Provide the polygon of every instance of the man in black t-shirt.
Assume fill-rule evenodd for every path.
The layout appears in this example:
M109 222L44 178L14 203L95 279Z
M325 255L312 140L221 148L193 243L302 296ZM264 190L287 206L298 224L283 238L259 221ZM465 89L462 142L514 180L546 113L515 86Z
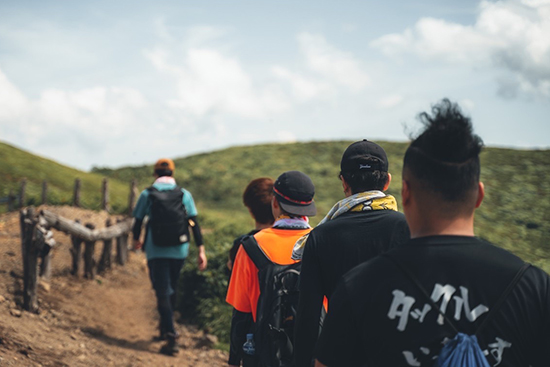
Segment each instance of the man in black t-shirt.
M329 312L316 348L316 367L359 366L433 366L444 343L455 336L457 331L476 336L489 365L502 367L521 366L550 367L550 276L534 266L529 267L501 303L497 303L525 263L512 254L474 236L474 212L484 197L484 186L479 180L480 168L479 154L483 145L481 139L473 133L470 119L463 116L458 106L445 99L433 108L433 116L424 113L419 116L426 128L410 145L404 157L402 200L412 239L406 244L355 268L345 275L330 300ZM487 318L487 324L477 332Z
M357 265L370 259L389 249L405 243L409 238L409 232L404 215L397 211L397 204L393 196L383 193L388 189L391 179L388 169L388 159L382 147L370 141L365 140L352 143L344 152L341 162L341 178L346 198L337 203L321 223L309 235L302 248L298 242L292 257L297 260L302 258L302 268L300 278L300 296L295 328L294 356L297 367L310 367L313 363L313 354L319 331L323 300L325 296L330 300L332 294L342 275Z

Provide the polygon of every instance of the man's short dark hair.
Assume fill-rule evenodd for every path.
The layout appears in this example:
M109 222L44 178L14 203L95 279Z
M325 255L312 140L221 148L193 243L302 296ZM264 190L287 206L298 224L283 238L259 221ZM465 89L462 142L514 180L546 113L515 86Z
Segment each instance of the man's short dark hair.
M350 187L352 194L374 190L378 190L382 191L388 180L388 172L377 170L372 171L360 170L353 171L341 171L340 174L342 177ZM366 162L376 163L377 162L376 158L367 157L363 159Z
M473 133L472 123L469 117L464 116L460 108L456 103L451 103L448 99L444 99L432 107L432 116L425 112L419 114L419 120L424 124L424 129L411 143L405 154L403 170L403 178L408 172L421 183L420 187L424 190L438 194L440 198L448 202L458 202L475 197L480 176L480 164L479 155L483 146L481 138Z
M157 176L159 177L168 176L172 176L173 172L172 170L164 169L158 169L154 171Z
M274 181L269 178L263 177L252 180L247 186L243 194L243 202L245 206L249 208L256 221L263 224L270 224L274 222L274 219L271 208L271 201L273 197L273 187Z

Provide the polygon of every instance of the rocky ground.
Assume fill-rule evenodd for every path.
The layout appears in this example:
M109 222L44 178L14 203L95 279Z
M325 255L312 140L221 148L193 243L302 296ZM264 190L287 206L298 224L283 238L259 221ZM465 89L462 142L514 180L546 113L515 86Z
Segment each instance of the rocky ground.
M82 275L75 277L70 274L71 258L69 251L70 241L68 236L59 232L53 233L57 244L53 251L53 270L51 280L39 283L39 314L34 314L22 310L22 267L19 216L17 212L0 215L0 366L197 366L224 366L227 359L226 353L212 347L216 339L190 326L179 325L181 352L175 357L162 356L158 352L162 343L152 340L157 333L156 301L148 278L145 258L142 253L130 253L129 262L124 266L114 265L112 269L92 280L83 279ZM48 207L51 211L70 219L79 219L84 223L92 223L102 229L109 214L68 207ZM96 258L98 258L103 245L99 242L96 246Z

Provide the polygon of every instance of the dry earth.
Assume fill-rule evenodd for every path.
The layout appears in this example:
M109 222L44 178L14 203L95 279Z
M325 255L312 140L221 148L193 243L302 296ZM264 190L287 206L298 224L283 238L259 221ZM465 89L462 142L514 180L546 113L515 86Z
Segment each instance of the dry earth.
M0 214L0 366L128 366L224 366L228 356L223 352L212 348L212 338L189 326L177 325L182 336L179 341L182 350L176 357L170 357L157 354L162 343L153 341L158 323L155 298L147 275L144 255L140 253L130 253L129 262L124 266L113 265L112 269L92 280L83 279L82 274L78 277L70 275L71 258L69 253L70 241L68 236L60 232L53 233L57 243L53 251L51 281L39 284L39 314L34 314L22 310L22 278L21 245L19 229L19 213ZM96 212L70 207L47 207L51 211L70 219L79 219L84 223L92 223L101 229L109 215L105 212ZM102 243L96 243L96 260L102 248Z

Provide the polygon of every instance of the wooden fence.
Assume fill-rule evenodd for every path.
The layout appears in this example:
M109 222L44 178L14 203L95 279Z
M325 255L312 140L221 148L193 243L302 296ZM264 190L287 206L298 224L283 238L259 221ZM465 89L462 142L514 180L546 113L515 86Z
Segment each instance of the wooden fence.
M17 196L11 189L7 197L0 198L0 204L6 204L8 207L8 211L13 211L17 209L23 209L26 205L26 192L27 180L23 178L20 183L20 187ZM103 210L110 211L109 196L109 182L107 178L103 178L101 189L102 195L100 208ZM128 214L131 215L136 202L137 192L137 183L135 179L130 182L130 193L128 199ZM76 207L81 207L81 179L75 178L72 205ZM39 202L43 205L47 204L48 188L48 183L45 179L42 183L41 201Z
M23 306L28 311L37 312L38 308L36 288L38 283L38 277L49 278L51 274L51 250L55 243L51 227L71 235L72 275L80 275L81 258L84 263L84 278L93 279L97 273L103 272L112 266L112 248L113 240L116 240L116 262L121 265L126 264L128 257L128 235L131 229L132 218L120 219L113 226L109 219L104 229L96 230L92 224L83 225L77 220L69 220L44 209L37 213L33 206L20 210L20 217L22 248L24 289ZM96 241L103 241L103 248L99 261L95 261L94 254ZM84 242L84 253L82 246Z

